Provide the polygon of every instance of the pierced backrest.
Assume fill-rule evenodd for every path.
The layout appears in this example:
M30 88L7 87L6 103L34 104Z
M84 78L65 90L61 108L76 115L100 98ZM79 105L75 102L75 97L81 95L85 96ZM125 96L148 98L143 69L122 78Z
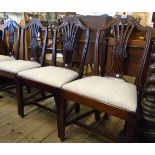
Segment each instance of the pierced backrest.
M20 28L18 24L15 22L17 21L15 21L11 19L12 20L7 21L4 25L0 26L2 27L2 37L3 43L5 50L5 54L12 57L18 58L19 54L19 50L20 34Z
M77 46L77 42L80 38L81 33L84 33L85 31L85 40L82 52L82 54L80 54L80 62L75 66L78 66L78 71L80 75L80 78L83 74L84 63L85 61L88 47L89 35L89 28L85 27L76 17L65 17L63 20L63 21L62 25L54 28L53 48L52 63L54 65L56 65L56 54L57 44L56 42L58 37L61 37L62 45L63 63L63 67L71 68L74 67L75 61L73 58L73 55L79 52L79 50Z
M51 38L53 43L54 32L53 29L54 31L55 27L57 27L61 25L61 23L57 20L53 21L49 21L49 32L50 30L49 39L50 37L49 41ZM61 44L61 42L60 38L57 38L57 43ZM61 33L60 36L61 38Z
M111 32L110 37L106 40L105 41L106 44L108 44L108 39L112 37L113 39L112 58L111 64L110 67L110 71L109 75L112 76L120 78L122 78L122 77L124 73L124 62L126 59L128 55L126 49L129 38L134 29L136 29L145 33L145 44L142 56L141 55L140 62L138 68L135 84L136 84L138 88L141 84L142 79L144 78L144 74L146 67L146 62L149 56L149 48L151 37L151 28L149 27L144 27L139 24L133 17L129 16L125 16L124 18L120 16L118 16L112 20L108 25L103 28L98 28L96 37L95 54L95 61L96 61L94 73L97 74L99 74L99 59L98 45L100 36L102 32L105 33L105 32L110 30Z
M37 19L33 19L29 21L29 23L24 26L21 30L22 45L23 55L23 59L26 59L26 55L30 61L37 61L41 63L43 66L45 63L45 53L47 42L47 30L48 32L47 26L43 26L39 20ZM27 52L29 53L26 53Z

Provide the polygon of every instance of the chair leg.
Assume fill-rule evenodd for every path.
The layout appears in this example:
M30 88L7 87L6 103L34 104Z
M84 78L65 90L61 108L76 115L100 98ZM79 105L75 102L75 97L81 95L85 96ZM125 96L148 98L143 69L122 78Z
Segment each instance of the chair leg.
M88 64L86 64L85 75L89 74L88 73Z
M80 104L79 103L75 103L75 113L81 112L80 111Z
M31 93L31 88L27 86L26 85L27 93Z
M124 142L125 142L129 143L134 141L135 131L136 127L136 123L135 119L136 121L136 117L134 120L131 120L127 122L126 120L125 125L125 135Z
M91 65L90 63L91 71L95 70L93 68L93 67L92 63Z
M95 120L98 121L100 120L100 112L96 110L94 110Z
M42 98L45 98L46 94L44 91L41 91L41 94Z
M63 141L65 140L65 125L66 111L66 107L67 103L66 105L66 99L65 101L63 97L58 98L60 99L58 103L57 104L57 110L58 108L57 113L57 124L58 132L58 136L62 142ZM56 102L57 101L59 100L55 98Z
M23 94L23 86L19 83L17 81L16 85L16 89L17 99L18 110L18 114L22 117L24 117L24 107Z

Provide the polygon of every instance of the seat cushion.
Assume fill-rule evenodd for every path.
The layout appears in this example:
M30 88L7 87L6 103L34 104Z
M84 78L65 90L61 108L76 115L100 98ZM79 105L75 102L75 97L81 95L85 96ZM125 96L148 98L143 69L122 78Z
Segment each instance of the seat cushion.
M0 56L0 62L5 61L15 60L15 58L9 56L1 55Z
M104 77L94 76L90 77L89 77L78 80L75 81L64 85L62 88L65 90L73 92L90 98L98 101L102 103L108 104L121 108L131 111L135 112L137 107L137 93L136 86L132 84L128 83L121 79Z
M34 68L42 66L38 63L36 62L27 61L23 60L15 60L13 61L6 61L0 62L0 70L6 71L8 72L15 73L17 74L18 72Z
M67 69L60 67L50 66L46 66L48 67L43 67L29 70L18 73L18 76L24 77L24 78L39 82L45 84L56 87L60 88L63 85L67 83L72 81L78 77L80 75L77 72Z

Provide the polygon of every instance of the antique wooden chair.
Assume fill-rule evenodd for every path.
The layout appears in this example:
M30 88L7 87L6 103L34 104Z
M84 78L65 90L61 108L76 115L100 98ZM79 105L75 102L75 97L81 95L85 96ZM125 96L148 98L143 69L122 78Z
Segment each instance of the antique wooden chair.
M63 22L61 26L55 27L54 31L53 46L52 62L52 66L48 66L29 70L18 73L17 80L17 93L18 103L19 115L24 118L24 106L31 104L37 105L46 110L57 113L58 112L44 105L39 104L37 101L40 101L45 99L48 97L52 97L53 95L55 100L56 106L56 108L59 109L58 104L60 100L60 93L59 93L61 88L64 84L80 78L83 76L84 61L85 61L87 50L89 38L89 28L88 28L81 24L81 23L77 18L71 17L67 17ZM42 91L42 92L46 92L51 93L46 95L44 97L38 98L34 101L29 101L25 99L24 100L23 91L23 85L34 87ZM76 43L80 35L84 30L85 34L85 43L83 47L83 51L78 62L76 60L76 62L72 59L72 55L80 50L76 45ZM56 60L57 50L57 37L60 37L59 33L63 34L62 35L63 49L63 62L61 66L60 67L56 66L57 64Z
M134 133L136 125L138 105L141 100L143 85L145 79L146 67L146 63L148 60L150 54L149 49L150 40L151 36L151 28L142 26L132 17L128 16L124 18L118 17L114 18L108 25L102 28L98 28L97 31L95 47L95 67L94 71L95 75L74 81L69 83L62 86L61 99L58 115L59 125L58 129L60 129L59 134L60 139L63 141L65 137L65 127L73 123L91 130L101 135L108 136L106 137L111 138L116 141L118 137L112 135L106 132L85 124L80 121L83 118L94 112L95 112L96 116L96 120L100 120L100 115L98 115L97 111L103 112L108 115L112 115L120 118L125 120L125 136L124 141L129 142L133 141L134 137ZM128 55L126 50L128 39L131 33L136 29L145 33L145 44L143 52L140 60L136 78L135 85L127 82L123 80L124 68L125 68L124 63ZM111 66L110 71L108 75L103 77L99 76L99 54L98 50L101 33L105 33L107 30L111 30L111 37L104 40L107 50L111 45L112 51ZM66 114L66 106L68 100L70 100L92 108L92 110L71 119L67 119ZM111 38L113 40L113 44L108 42Z
M0 26L2 28L0 28L2 32L2 43L3 51L4 55L0 55L0 62L4 61L8 61L17 59L18 58L19 48L20 31L20 27L19 26L16 22L17 21L11 20L8 21L8 22Z
M39 20L35 19L33 19L21 29L21 35L22 53L20 53L21 60L7 61L0 62L0 76L11 79L12 80L15 82L16 76L18 73L18 72L34 68L40 67L44 65L45 57L44 53L45 53L47 38L47 27L42 26L42 25ZM37 38L40 33L40 29L44 29L44 33L43 42L42 40L39 45ZM11 93L16 95L16 93L8 90L13 88L15 88L11 86L10 88L4 86L5 90ZM13 40L14 39L10 38L11 42L13 42ZM39 47L41 43L41 50ZM30 42L30 45L27 43ZM12 48L12 45L11 46Z

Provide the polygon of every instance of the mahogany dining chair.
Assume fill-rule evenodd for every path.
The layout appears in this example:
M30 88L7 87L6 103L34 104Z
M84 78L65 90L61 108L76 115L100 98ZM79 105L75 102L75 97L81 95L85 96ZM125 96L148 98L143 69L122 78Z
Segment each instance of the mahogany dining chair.
M59 120L58 124L59 136L62 142L65 138L65 127L69 125L74 124L83 127L101 135L112 139L118 141L122 140L125 142L133 142L134 140L136 126L136 122L138 118L138 110L142 95L143 95L143 89L148 60L150 56L150 52L149 48L151 37L151 33L152 29L148 26L144 27L139 24L133 17L129 16L117 16L103 28L98 28L97 30L95 46L95 58L94 75L89 77L83 78L66 84L62 86L60 100L58 115L59 116L58 120ZM137 75L134 84L128 82L123 79L124 71L124 63L128 57L127 48L128 40L131 35L135 30L143 33L145 43L140 60L139 61L139 66L137 71ZM125 120L125 125L124 130L125 134L123 139L110 134L106 131L102 131L97 128L91 126L82 122L82 118L88 117L91 114L98 111L103 113L109 116L114 116L119 118ZM109 48L113 49L112 50L111 64L109 69L110 71L109 73L103 76L99 76L101 68L99 68L99 42L101 34L105 34L108 30L110 32L110 36L106 37L105 35L104 43L106 46L106 51L101 51L106 53ZM66 114L66 108L68 99L85 106L92 108L92 110L80 115L74 117L69 119ZM96 120L100 120L99 112L96 116ZM112 40L112 42L109 41Z
M62 86L67 83L77 79L82 78L83 74L84 64L87 52L89 37L89 28L85 27L77 18L72 17L69 17L65 18L60 26L55 26L54 28L53 47L52 55L51 66L47 66L33 69L25 71L19 72L17 78L16 77L17 85L17 93L18 105L19 115L24 118L24 107L29 104L33 104L38 106L48 111L57 113L58 107L60 100L60 93L59 93ZM45 95L40 98L35 99L32 101L27 101L24 96L23 93L23 86L25 85L29 86L40 90L40 91L44 92ZM76 46L79 38L84 31L85 35L85 41L82 52L80 55L80 59L75 61L72 56L76 53L78 54L80 49ZM56 62L57 54L57 40L61 35L62 45L62 49L63 61L61 65L57 67L57 60ZM48 98L49 97L54 97L56 107L56 111L50 108L45 105L39 104L38 101L41 101ZM48 92L47 96L46 92Z

